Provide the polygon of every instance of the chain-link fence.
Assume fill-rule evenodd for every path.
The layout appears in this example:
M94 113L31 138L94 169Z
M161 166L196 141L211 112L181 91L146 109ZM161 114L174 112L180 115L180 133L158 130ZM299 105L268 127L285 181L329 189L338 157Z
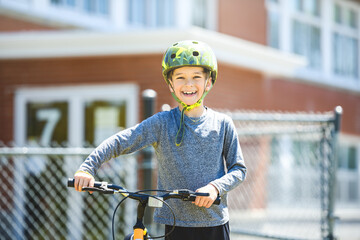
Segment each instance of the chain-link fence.
M338 128L340 123L341 109L337 107L337 111L319 114L299 113L295 114L250 112L233 112L229 114L233 119L237 128L244 156L248 169L248 175L246 181L239 187L230 193L229 202L232 232L243 235L277 239L333 239L334 215L334 200L336 164L336 152Z
M111 232L111 221L114 210L120 199L118 195L109 196L97 194L93 196L86 193L79 194L73 189L67 189L67 178L73 176L80 164L92 149L88 148L35 148L3 147L0 152L1 162L1 173L0 224L0 239L107 239L112 239ZM97 175L97 179L128 187L130 189L136 189L137 174L136 169L136 160L134 155L128 155L111 161L103 165ZM123 236L125 231L130 232L134 221L130 216L134 216L135 207L130 201L126 201L116 216L117 227L116 232L117 236Z
M339 113L309 114L294 114L247 112L228 112L236 124L249 175L244 183L230 193L229 200L231 230L235 235L283 239L333 239L333 216L336 163L336 146L339 118ZM0 152L0 193L0 235L2 239L111 239L111 220L114 209L119 201L119 197L98 194L94 197L85 193L80 194L66 187L67 177L71 177L85 157L93 149L85 148L35 148L1 147ZM132 190L137 189L137 164L136 155L122 156L103 165L97 176L97 180L112 182ZM118 211L116 229L118 240L126 232L130 231L134 223L136 204L127 200L122 210Z

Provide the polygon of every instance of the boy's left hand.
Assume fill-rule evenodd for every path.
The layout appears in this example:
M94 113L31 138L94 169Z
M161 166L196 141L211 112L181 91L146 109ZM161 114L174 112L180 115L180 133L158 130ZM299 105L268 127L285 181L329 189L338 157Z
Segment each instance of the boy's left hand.
M218 195L218 190L211 184L209 184L196 190L196 192L207 193L211 194L210 195L206 197L201 196L197 196L195 201L194 204L199 207L203 207L210 208L213 203L216 199Z

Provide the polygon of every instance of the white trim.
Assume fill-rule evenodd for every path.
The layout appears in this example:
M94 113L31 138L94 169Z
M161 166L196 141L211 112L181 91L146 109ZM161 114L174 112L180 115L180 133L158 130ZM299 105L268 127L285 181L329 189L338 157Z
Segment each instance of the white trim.
M327 49L332 49L332 29L333 23L332 25L333 13L333 0L327 0L328 4L324 4L324 5L321 9L320 13L322 17L321 19L322 23L321 32L322 30L321 39L321 45L323 50L322 53L322 69L325 79L329 79L331 77L332 73L332 66L331 68L332 62L333 52L331 51L327 51Z
M280 18L279 35L280 33L279 40L279 46L282 51L287 52L291 52L292 46L291 36L292 26L291 16L290 11L291 13L291 8L290 4L288 0L280 0L280 10L279 15L280 13Z
M178 30L161 29L148 31L116 32L65 31L18 33L10 33L0 34L0 59L44 58L110 55L147 54L163 54L167 47L176 41L188 39L194 39L208 43L213 49L219 61L225 63L258 71L270 75L293 76L296 69L306 66L305 58L292 54L279 51L269 47L243 40L216 32L195 27L188 29Z

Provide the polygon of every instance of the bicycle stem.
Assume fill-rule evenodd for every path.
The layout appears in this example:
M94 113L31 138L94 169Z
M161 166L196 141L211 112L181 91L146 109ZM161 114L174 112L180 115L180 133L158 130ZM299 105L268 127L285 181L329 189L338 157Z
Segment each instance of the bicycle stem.
M146 202L140 201L137 208L137 221L133 228L135 229L138 228L145 229L145 227L143 223L144 213L145 215L145 211L147 204L147 200Z

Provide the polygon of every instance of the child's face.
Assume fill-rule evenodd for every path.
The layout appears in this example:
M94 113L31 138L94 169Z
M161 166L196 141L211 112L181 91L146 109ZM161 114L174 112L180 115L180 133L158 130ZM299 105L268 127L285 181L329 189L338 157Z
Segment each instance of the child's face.
M195 104L202 96L205 91L209 91L211 87L211 78L207 79L207 75L202 67L182 67L174 70L171 79L174 90L177 97L183 102L188 105ZM171 88L170 86L170 91L174 91Z

